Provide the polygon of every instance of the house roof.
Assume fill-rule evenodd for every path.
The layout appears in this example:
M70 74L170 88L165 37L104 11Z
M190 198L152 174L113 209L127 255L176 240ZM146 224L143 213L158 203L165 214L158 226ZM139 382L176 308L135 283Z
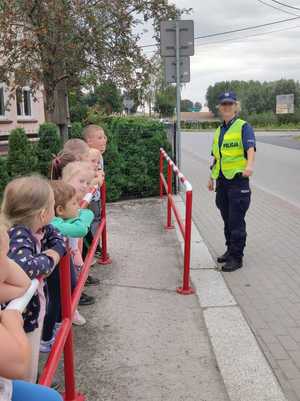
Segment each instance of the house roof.
M184 121L218 121L219 119L215 117L213 113L211 112L181 112L181 120Z

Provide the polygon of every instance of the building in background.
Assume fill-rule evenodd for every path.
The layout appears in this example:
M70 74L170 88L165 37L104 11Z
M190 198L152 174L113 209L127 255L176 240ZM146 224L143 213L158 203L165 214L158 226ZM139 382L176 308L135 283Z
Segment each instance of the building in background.
M30 137L37 133L39 125L45 122L43 95L41 91L39 91L33 96L29 88L27 87L17 89L12 98L10 100L10 89L4 84L0 82L0 141L2 142L6 140L11 130L18 127L23 128Z

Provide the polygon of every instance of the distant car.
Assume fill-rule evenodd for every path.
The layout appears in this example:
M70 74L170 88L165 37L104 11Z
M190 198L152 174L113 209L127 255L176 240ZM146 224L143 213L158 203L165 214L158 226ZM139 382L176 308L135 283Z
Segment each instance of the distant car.
M170 121L166 118L161 118L158 120L162 123L169 123Z

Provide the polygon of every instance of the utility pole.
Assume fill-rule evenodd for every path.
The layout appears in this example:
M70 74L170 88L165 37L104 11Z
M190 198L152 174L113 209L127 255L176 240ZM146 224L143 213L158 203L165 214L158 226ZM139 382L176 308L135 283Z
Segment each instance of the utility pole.
M176 118L177 124L176 122L177 152L177 163L179 170L181 167L181 112L181 85L180 80L181 82L180 65L180 27L179 23L180 19L180 12L181 11L177 10L176 21Z

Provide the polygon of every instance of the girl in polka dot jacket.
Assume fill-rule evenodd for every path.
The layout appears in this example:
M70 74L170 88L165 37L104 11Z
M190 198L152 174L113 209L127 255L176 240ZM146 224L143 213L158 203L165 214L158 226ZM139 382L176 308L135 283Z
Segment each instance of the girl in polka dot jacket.
M61 234L57 231L49 224L54 216L54 196L53 191L47 180L37 176L29 176L15 179L8 184L4 193L1 211L5 223L10 227L8 232L10 241L8 257L13 260L26 272L30 279L50 275L59 261L66 251L66 247L64 239ZM36 382L38 366L39 350L41 335L45 313L46 301L43 289L44 283L42 279L38 290L28 305L23 315L24 321L24 329L31 344L32 349L31 362L26 380Z

